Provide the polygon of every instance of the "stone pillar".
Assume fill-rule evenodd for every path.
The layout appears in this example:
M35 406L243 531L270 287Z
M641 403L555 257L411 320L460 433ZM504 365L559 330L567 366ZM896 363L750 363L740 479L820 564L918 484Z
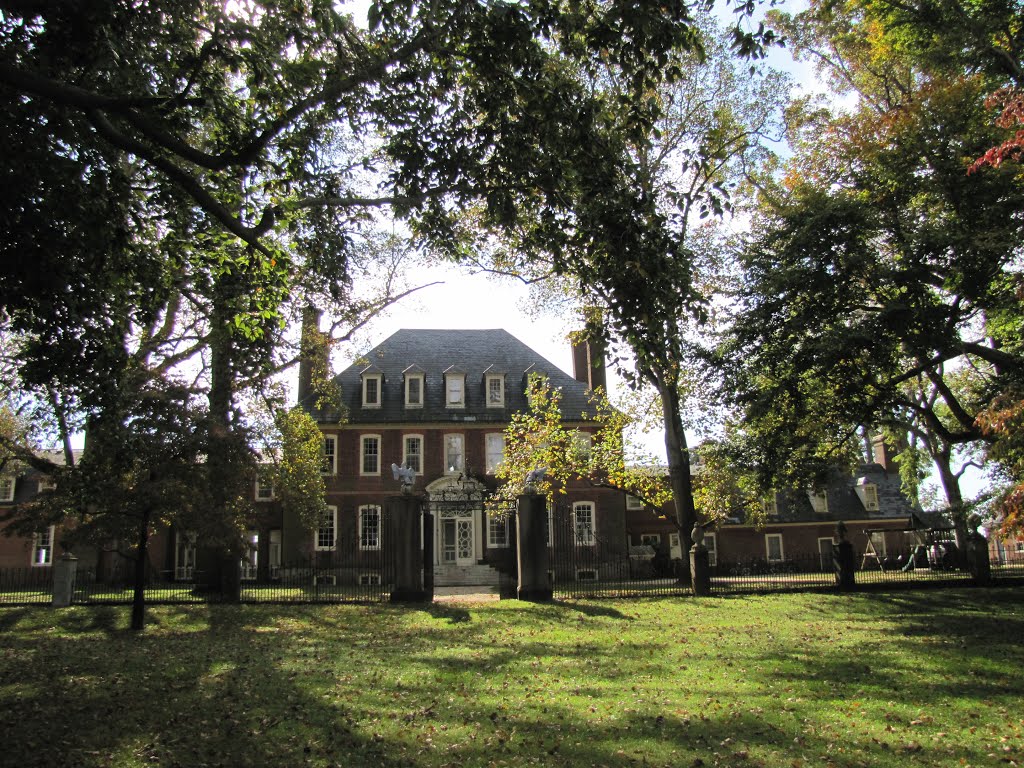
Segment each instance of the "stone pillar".
M976 530L968 535L968 549L967 556L972 575L976 584L980 586L985 586L991 584L991 567L988 549L988 541Z
M692 590L695 596L710 596L710 573L709 554L704 542L704 528L699 524L694 526L691 536L693 544L689 553Z
M424 582L424 600L432 603L434 596L434 558L435 554L434 533L434 515L427 509L423 509L422 520L423 546L421 554L422 560L422 570Z
M548 601L552 599L553 591L548 575L549 555L546 537L547 516L546 499L542 494L526 494L519 497L517 507L516 534L518 576L517 599L535 602Z
M54 567L53 597L52 602L53 607L67 607L71 605L73 598L75 581L77 569L77 558L68 551L57 562Z
M391 602L423 602L429 599L424 587L421 530L420 499L409 495L389 499L385 520L383 537L388 568L394 579L391 595Z
M837 542L833 544L833 558L837 588L839 592L851 591L856 588L855 579L856 560L853 545L846 540L846 525L841 521L837 524L836 531Z

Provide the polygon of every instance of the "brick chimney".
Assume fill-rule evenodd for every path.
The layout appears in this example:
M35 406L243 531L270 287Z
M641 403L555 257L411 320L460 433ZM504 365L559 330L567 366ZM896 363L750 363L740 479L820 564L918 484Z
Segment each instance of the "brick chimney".
M874 434L871 438L871 443L874 462L882 466L886 472L899 472L897 456L899 449L895 448L887 443L881 434Z
M600 386L607 393L607 383L604 348L603 342L586 340L572 342L573 372L575 380L585 383L590 390Z
M319 362L326 369L326 361L319 361L317 357L329 354L327 348L322 346L320 327L322 312L311 305L307 305L303 311L300 344L300 350L297 392L297 402L301 403L313 393L313 373Z

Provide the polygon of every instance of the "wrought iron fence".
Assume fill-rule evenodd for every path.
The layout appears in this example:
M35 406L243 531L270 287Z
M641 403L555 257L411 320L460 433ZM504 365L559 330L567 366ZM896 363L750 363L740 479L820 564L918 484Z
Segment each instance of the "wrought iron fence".
M0 604L22 605L31 604L51 604L53 597L53 569L49 567L24 567L20 568L6 568L0 569Z

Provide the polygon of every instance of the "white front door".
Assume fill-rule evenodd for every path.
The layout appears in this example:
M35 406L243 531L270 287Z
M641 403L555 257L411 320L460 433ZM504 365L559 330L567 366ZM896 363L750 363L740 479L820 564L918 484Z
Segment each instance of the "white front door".
M439 564L462 566L473 564L476 560L475 553L475 530L474 517L470 515L461 515L441 518L440 525L439 548Z

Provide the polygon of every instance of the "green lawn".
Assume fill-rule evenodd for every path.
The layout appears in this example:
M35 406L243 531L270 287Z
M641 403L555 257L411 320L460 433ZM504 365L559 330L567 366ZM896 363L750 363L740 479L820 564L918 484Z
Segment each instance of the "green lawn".
M386 606L161 606L150 610L151 625L141 637L127 632L127 607L0 608L0 764L16 766L268 765L409 766L823 766L1006 766L1024 762L1024 644L1024 591L966 589L849 596L807 594L724 598L527 604L436 605L429 610Z

